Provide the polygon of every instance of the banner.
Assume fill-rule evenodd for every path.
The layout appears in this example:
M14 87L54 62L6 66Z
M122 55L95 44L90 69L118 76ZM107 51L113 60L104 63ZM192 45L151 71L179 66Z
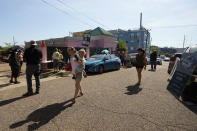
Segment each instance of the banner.
M167 88L174 96L179 98L182 94L184 90L187 85L187 81L188 83L197 65L197 52L195 53L185 53L183 54L181 59L179 63L178 62L177 67Z
M91 36L90 34L84 34L83 36L83 40L82 45L87 46L89 46L90 42Z

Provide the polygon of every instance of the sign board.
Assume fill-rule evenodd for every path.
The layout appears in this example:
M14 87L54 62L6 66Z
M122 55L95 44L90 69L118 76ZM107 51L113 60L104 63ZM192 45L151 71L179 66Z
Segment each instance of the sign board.
M179 98L182 94L185 88L188 81L191 77L197 65L197 53L184 53L182 56L182 57L179 64L178 64L173 76L172 77L172 78L167 88L174 96Z
M182 93L184 90L186 86L187 81L190 79L190 75L186 74L187 73L181 72L176 70L174 73L174 74L167 88L175 97L179 98Z
M87 46L89 46L91 37L90 34L87 33L83 35L83 40L82 45Z

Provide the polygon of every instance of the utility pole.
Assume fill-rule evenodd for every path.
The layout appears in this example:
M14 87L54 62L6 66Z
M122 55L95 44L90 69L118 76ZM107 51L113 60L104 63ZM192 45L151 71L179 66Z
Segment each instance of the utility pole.
M141 36L142 31L141 33L142 29L142 11L140 14L140 29L138 33L139 33L138 37L139 35L139 49L141 47L142 39L142 34Z
M15 45L17 42L16 43L15 39L13 35L13 43L14 47Z
M140 31L142 28L142 13L140 13Z
M184 50L185 40L185 34L184 36L183 44L183 48Z

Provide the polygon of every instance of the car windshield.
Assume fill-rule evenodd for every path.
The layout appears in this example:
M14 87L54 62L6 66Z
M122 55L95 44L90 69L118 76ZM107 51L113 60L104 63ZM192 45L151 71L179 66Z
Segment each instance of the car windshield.
M177 57L181 58L182 54L175 54L175 57Z
M87 59L87 60L91 61L98 60L102 60L104 57L104 55L94 55Z
M136 56L137 53L133 53L131 54L129 55L131 56Z

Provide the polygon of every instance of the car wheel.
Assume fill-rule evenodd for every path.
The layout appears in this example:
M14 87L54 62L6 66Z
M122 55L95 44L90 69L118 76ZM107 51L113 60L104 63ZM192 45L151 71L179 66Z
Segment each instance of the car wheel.
M99 72L101 75L104 71L104 68L101 64L101 66L99 66Z

